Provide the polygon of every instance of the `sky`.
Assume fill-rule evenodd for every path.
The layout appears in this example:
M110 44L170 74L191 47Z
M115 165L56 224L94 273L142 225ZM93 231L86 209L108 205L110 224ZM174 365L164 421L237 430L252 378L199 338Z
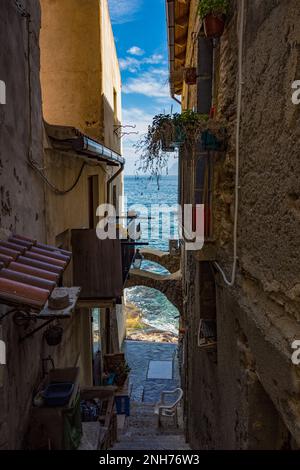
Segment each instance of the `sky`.
M131 175L136 174L135 163L138 159L134 145L147 130L148 125L152 123L153 115L164 112L178 111L178 106L175 101L170 98L168 79L168 51L165 0L108 0L122 77L122 91L123 125L136 125L136 129L124 129L125 132L138 132L138 136L134 134L123 137L123 153L126 160L125 175ZM169 168L176 168L177 161L171 153Z

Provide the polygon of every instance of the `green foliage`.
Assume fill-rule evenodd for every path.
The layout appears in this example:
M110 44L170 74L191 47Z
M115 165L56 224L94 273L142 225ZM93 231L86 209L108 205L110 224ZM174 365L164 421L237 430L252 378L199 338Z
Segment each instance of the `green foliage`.
M210 119L208 115L202 115L188 109L181 114L177 113L173 115L167 114L161 114L154 116L152 124L149 126L147 134L140 140L136 146L136 150L140 155L139 164L137 171L142 174L148 173L151 177L156 178L159 185L159 179L168 166L169 155L168 150L176 145L184 149L193 158L194 152L203 132L210 130L216 135L220 132L220 123L214 120Z
M199 14L202 19L204 19L208 14L221 15L225 15L228 13L229 5L229 0L200 0L199 5Z

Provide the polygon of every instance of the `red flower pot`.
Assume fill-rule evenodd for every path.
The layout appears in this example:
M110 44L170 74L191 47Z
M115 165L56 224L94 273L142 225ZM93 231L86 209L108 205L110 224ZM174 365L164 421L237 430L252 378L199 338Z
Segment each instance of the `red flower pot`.
M205 34L207 38L217 38L221 37L224 31L225 23L225 17L220 15L216 16L215 15L211 13L204 18L204 28Z

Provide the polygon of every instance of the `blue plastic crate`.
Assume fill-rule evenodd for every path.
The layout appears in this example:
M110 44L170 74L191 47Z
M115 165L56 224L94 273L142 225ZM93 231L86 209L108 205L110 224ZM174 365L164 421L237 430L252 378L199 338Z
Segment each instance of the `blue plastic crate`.
M67 405L70 399L73 392L74 387L74 383L50 383L46 388L43 394L44 399L47 406L52 407L59 407Z
M123 395L125 396L116 396L115 398L115 402L118 416L119 415L123 415L130 416L130 400L129 396Z

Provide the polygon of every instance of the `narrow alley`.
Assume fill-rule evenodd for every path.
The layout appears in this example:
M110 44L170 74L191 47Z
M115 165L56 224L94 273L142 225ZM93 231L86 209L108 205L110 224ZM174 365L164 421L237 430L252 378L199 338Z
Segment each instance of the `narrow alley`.
M177 352L177 345L163 343L159 343L126 341L124 347L128 363L131 370L129 377L131 392L130 416L123 420L119 435L118 441L111 450L188 450L189 446L186 443L184 436L182 408L178 407L178 426L171 417L162 418L161 426L158 426L158 416L155 412L155 406L160 400L162 392L171 392L180 386ZM173 403L170 396L166 403Z
M231 456L254 466L265 454L285 469L293 458L299 467L300 438L300 15L300 0L0 0L0 458L8 457L8 467L18 458L56 465L58 451L68 451L67 464L98 469L101 458L118 455L124 468L135 468L140 450L147 457L168 453L196 458L182 463L214 466L213 455L221 468ZM126 467L121 452L130 457Z

